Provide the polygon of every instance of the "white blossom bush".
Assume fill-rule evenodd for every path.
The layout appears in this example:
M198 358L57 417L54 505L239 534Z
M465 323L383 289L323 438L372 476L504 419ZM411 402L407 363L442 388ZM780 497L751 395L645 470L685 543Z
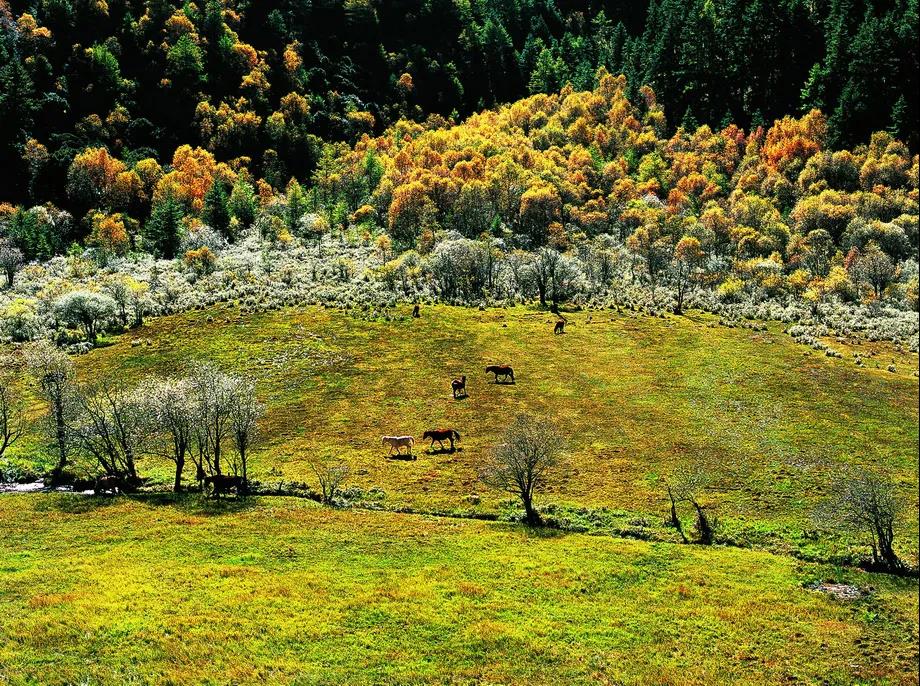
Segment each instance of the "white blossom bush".
M204 309L218 303L235 303L244 311L263 311L298 305L323 305L358 311L363 316L380 316L398 302L442 302L461 305L505 306L534 301L542 288L559 288L560 301L582 308L612 308L660 317L676 308L675 290L666 277L653 287L640 276L641 265L610 235L583 242L556 260L551 252L533 253L513 249L501 239L473 240L452 232L440 232L427 255L411 251L396 256L351 232L338 237L322 234L323 218L309 213L300 218L297 238L278 229L284 204L263 209L252 228L231 245L209 227L200 227L183 241L183 250L207 247L217 256L211 273L196 273L181 260L158 260L144 253L111 258L104 266L82 254L22 266L12 288L0 290L0 337L7 342L41 338L74 339L64 336L68 321L54 305L70 292L81 291L119 297L114 313L107 310L99 330L118 331L147 317ZM811 304L791 295L773 298L755 286L745 285L737 302L726 301L714 287L694 284L686 294L684 306L717 314L722 325L763 330L765 321L783 322L794 339L808 345L828 336L860 336L870 340L890 341L914 352L918 350L918 315L902 300L892 299L867 305L830 299ZM902 264L902 280L916 278L916 261ZM132 286L113 289L113 280L126 279ZM552 276L546 274L546 257L555 265Z

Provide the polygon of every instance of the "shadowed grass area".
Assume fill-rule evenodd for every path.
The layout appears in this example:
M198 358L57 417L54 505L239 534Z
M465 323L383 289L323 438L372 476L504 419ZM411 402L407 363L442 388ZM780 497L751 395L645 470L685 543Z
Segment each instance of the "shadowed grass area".
M809 552L815 545L804 539L814 506L841 465L860 464L891 470L909 507L898 542L907 558L916 558L918 437L917 356L873 345L882 369L857 368L851 359L831 359L794 343L774 325L766 332L720 327L707 315L662 318L602 311L571 314L565 336L552 335L553 315L521 308L476 310L438 306L423 308L421 320L408 318L409 307L399 309L390 320L367 320L363 315L318 307L242 315L231 306L162 318L77 360L81 379L174 373L193 359L209 359L259 377L259 394L268 407L261 448L252 456L251 476L265 482L314 481L306 460L314 453L332 454L352 465L352 485L384 491L384 507L447 511L495 512L505 497L485 490L476 477L476 465L517 411L530 411L551 417L571 442L569 462L540 501L644 515L654 527L665 512L663 480L681 460L704 459L717 477L706 498L722 519L726 536ZM453 454L427 454L419 442L417 461L387 460L381 434L414 434L419 441L425 428L456 426L463 439ZM483 369L489 363L511 363L518 383L496 385ZM464 373L468 376L468 399L453 400L449 380ZM168 482L170 465L145 462L143 471ZM36 447L24 442L18 449L20 457ZM888 361L896 361L897 373L885 371Z
M302 500L265 498L250 506L205 502L195 497L142 499L39 495L0 497L0 523L5 533L0 555L0 673L5 683L180 684L637 684L916 683L917 673L917 589L914 581L808 565L766 553L574 535L535 535L518 526L384 513L324 509ZM808 588L811 582L829 578L875 589L861 600L840 601ZM82 508L74 504L104 499L106 507Z

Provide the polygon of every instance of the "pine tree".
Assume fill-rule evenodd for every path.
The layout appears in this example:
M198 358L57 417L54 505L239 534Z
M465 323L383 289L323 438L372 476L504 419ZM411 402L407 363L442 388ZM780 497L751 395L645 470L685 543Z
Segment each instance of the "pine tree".
M232 242L235 238L232 234L230 221L231 217L228 197L223 183L215 179L204 198L204 203L202 213L202 220L213 229Z
M179 247L184 215L182 206L171 193L154 205L150 217L146 224L144 234L144 241L147 248L157 257L171 259L175 257Z

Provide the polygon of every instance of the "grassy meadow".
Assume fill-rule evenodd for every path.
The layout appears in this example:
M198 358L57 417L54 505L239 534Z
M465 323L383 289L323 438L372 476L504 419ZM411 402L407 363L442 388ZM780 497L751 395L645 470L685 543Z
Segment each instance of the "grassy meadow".
M900 555L917 563L918 357L881 344L833 341L847 355L837 360L795 343L775 324L764 330L722 327L708 315L656 318L629 312L574 312L564 336L552 335L552 315L523 308L479 310L425 306L417 321L401 306L385 317L319 307L247 314L228 306L157 319L76 359L81 381L116 375L129 381L178 372L192 360L205 359L257 376L265 410L260 447L251 459L250 475L264 484L315 482L307 460L317 453L348 461L359 508L335 511L304 499L267 497L213 501L164 493L100 498L66 494L0 495L0 684L825 684L916 684L918 649L918 582L833 563L863 551L858 540L815 533L811 516L835 474L847 464L868 464L893 473L906 507L896 542ZM567 528L536 531L506 521L517 509L508 495L489 491L477 479L477 464L513 416L523 410L552 418L569 441L567 460L536 504ZM716 477L704 500L721 521L717 546L681 545L667 526L664 481L675 464L703 459ZM427 452L421 432L439 426L455 426L463 437L455 453ZM415 434L417 461L387 459L381 434ZM41 445L33 432L11 451L19 464L41 465ZM854 584L865 594L846 601L812 589L825 581ZM496 385L483 368L503 361L514 365L518 383ZM172 465L147 458L140 472L167 486ZM449 380L467 374L469 398L453 400ZM868 366L857 368L849 351L860 350Z
M766 332L717 326L715 318L700 314L662 319L625 312L598 311L570 314L566 335L552 335L552 314L522 308L478 310L438 306L423 308L421 319L410 319L408 306L392 311L389 320L324 308L289 309L249 315L227 307L161 318L76 360L81 380L117 376L131 380L175 373L191 360L206 359L259 378L258 394L267 406L260 449L252 456L250 475L266 484L315 480L307 462L316 453L348 461L352 469L350 484L375 493L374 506L425 512L496 513L506 505L507 495L488 491L477 479L477 464L515 414L524 410L552 418L569 441L569 457L539 502L575 510L587 508L590 527L658 529L666 509L664 480L679 461L704 460L716 478L706 497L722 521L725 538L826 557L835 551L809 534L813 510L841 465L862 464L891 470L908 502L917 503L918 409L917 356L877 344L855 346L868 362L867 368L856 367L850 354L839 360L795 343L774 324ZM444 426L456 427L463 438L455 453L428 453L420 438L424 430ZM387 459L380 435L411 434L417 438L417 461ZM916 506L903 521L902 553L916 559ZM496 385L484 369L488 363L513 363L518 383ZM141 472L170 484L170 463L147 461ZM469 398L453 400L449 380L467 374ZM13 454L27 460L38 447L24 440Z
M915 581L817 566L768 553L721 547L687 546L527 529L508 524L356 510L332 510L298 498L263 498L219 504L191 498L94 498L56 494L0 496L4 543L0 550L0 681L5 684L648 684L912 684L917 680L917 595ZM860 600L842 602L808 587L829 577L874 589Z

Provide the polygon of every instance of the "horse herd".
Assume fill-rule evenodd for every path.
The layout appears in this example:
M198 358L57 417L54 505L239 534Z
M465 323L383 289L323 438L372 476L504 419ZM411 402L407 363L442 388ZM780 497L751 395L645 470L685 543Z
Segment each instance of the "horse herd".
M434 443L438 441L441 451L445 450L444 440L449 442L449 452L455 452L455 441L459 442L462 438L455 428L438 428L424 431L422 440L430 440L429 450L433 450ZM382 436L382 444L389 447L388 456L397 455L405 455L415 460L412 450L415 443L414 437L410 435L396 435L392 436ZM494 374L495 384L506 383L515 384L514 369L509 365L490 365L485 368L486 374ZM466 390L467 377L464 375L451 381L451 387L454 399L469 397ZM400 451L405 448L405 453Z

